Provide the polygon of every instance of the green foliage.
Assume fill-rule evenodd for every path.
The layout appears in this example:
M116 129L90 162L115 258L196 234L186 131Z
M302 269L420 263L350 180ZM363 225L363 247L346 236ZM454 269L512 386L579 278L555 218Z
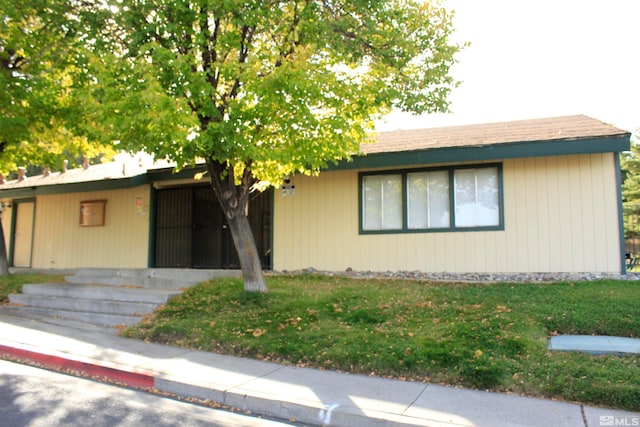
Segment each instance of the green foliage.
M495 390L561 398L568 400L635 410L640 410L640 369L637 356L613 357L547 351L547 338L554 334L598 334L640 337L640 287L638 282L605 281L584 283L528 284L436 284L424 282L361 280L319 276L273 276L268 279L271 292L267 294L245 294L238 280L228 279L208 282L189 289L143 323L127 330L128 336L175 345L298 365Z
M28 0L17 2L9 0L0 0L0 85L2 89L0 96L0 170L6 174L20 165L48 165L54 168L61 167L63 159L71 160L76 157L83 156L95 157L99 152L109 152L106 148L96 147L85 138L73 132L74 124L79 120L78 103L74 98L74 76L78 70L78 54L82 49L80 40L74 36L77 30L77 17L68 1L56 1Z
M92 35L101 53L87 64L97 80L87 98L93 123L100 123L92 135L131 151L143 150L175 161L180 165L192 164L199 158L224 164L237 178L248 172L254 181L266 180L277 184L283 176L295 173L317 173L321 167L357 152L375 118L394 107L417 113L446 110L448 93L455 84L447 73L460 47L449 43L452 22L447 11L436 3L350 0L329 2L288 0L247 2L238 0L214 2L202 0L152 1L115 0L110 8L94 6L95 11L114 11L108 20L98 20Z
M204 160L215 192L227 217L248 291L266 292L259 261L246 216L250 190L280 184L283 177L297 173L316 174L329 164L358 153L375 119L395 108L416 113L447 110L447 96L455 84L448 72L460 47L450 43L451 15L438 2L375 0L302 1L298 0L224 1L198 0L104 0L82 3L91 14L81 15L87 47L94 49L82 71L93 77L83 95L88 126L83 130L93 138L134 153L141 150L175 162L178 168Z
M631 139L631 152L621 153L621 164L623 183L622 193L623 195L623 200L625 204L634 205L640 204L640 143L638 140L638 135L634 134Z
M640 148L637 131L636 134L632 134L631 141L631 151L620 154L621 162L621 170L623 183L622 188L622 192L624 215L624 231L626 239L637 239L640 235L640 225L638 221L640 217ZM633 243L628 250L635 246Z

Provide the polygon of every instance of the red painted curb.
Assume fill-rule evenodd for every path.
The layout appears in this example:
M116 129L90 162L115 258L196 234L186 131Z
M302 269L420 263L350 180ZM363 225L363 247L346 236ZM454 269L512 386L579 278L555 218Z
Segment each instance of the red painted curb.
M73 360L60 357L12 347L0 345L0 356L4 355L16 357L37 363L49 368L56 369L68 369L78 371L90 377L105 378L128 386L133 388L148 389L154 387L154 376L148 374L132 372L102 366L90 363Z

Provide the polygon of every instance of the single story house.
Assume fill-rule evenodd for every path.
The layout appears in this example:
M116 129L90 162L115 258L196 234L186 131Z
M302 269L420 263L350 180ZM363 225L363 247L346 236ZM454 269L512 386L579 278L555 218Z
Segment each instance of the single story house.
M517 273L576 272L625 273L619 153L630 149L630 133L594 119L580 115L542 119L379 133L352 160L329 167L316 177L292 175L281 188L257 194L250 204L250 219L265 268L280 271L313 267L319 270L404 271L471 273ZM100 268L238 268L238 262L224 217L207 182L194 180L198 168L174 173L166 166L120 161L28 177L0 184L3 224L11 266L49 269Z

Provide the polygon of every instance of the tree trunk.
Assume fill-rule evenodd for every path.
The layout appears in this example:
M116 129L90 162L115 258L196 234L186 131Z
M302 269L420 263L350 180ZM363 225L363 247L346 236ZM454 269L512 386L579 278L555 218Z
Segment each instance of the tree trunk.
M228 219L228 223L241 266L243 277L245 291L250 292L266 292L267 290L264 278L260 259L247 215L241 214Z
M211 159L208 163L208 168L211 178L211 184L228 222L231 234L238 256L242 272L244 284L244 290L248 292L267 292L259 254L247 215L248 211L249 195L253 181L249 168L245 168L240 184L236 185L233 168Z
M8 263L8 259L5 240L3 225L0 217L0 276L5 276L9 275Z

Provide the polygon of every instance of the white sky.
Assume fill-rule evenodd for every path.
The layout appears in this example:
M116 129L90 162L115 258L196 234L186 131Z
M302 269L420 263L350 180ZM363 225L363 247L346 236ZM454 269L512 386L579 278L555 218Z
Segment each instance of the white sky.
M384 123L379 123L377 130L391 130L503 121L577 114L585 114L629 131L640 128L640 0L446 0L446 6L456 11L454 23L456 41L468 41L472 44L458 55L459 62L451 69L452 77L463 82L450 96L452 114L415 116L393 112Z

